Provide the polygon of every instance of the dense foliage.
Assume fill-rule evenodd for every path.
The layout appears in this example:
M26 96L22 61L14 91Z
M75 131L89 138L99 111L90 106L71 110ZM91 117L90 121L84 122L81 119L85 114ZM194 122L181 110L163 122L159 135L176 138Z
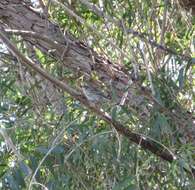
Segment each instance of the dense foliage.
M155 142L165 150L174 154L177 158L170 163L127 139L98 115L69 94L56 87L30 68L23 66L21 59L9 50L4 42L0 43L0 180L0 189L9 189L13 190L26 189L72 190L77 189L101 189L126 190L134 189L147 190L151 189L158 190L174 190L195 189L194 177L191 170L195 165L195 102L194 19L190 13L183 10L178 3L165 0L113 0L107 1L99 0L71 0L37 1L33 0L32 4L22 1L25 6L32 6L39 11L43 8L43 13L38 13L42 18L46 15L53 24L58 25L65 37L70 34L75 41L81 41L97 53L90 55L93 59L96 55L109 62L120 66L137 86L149 89L150 95L137 90L135 96L142 98L139 102L137 98L132 104L120 104L123 98L118 101L118 95L114 88L109 91L100 78L95 69L90 74L90 85L100 84L104 93L108 93L111 98L111 102L104 102L96 105L110 114L113 119L132 131L141 134ZM80 89L85 80L87 75L81 72L75 73L60 60L56 58L53 49L48 52L33 43L37 42L19 35L7 32L9 38L22 54L28 57L51 75L62 81L68 82L73 87ZM0 12L0 19L5 29L9 29L11 24L6 23ZM131 90L131 81L125 88L124 93ZM108 76L113 72L107 69ZM0 11L4 11L0 3ZM41 7L41 2L47 7Z

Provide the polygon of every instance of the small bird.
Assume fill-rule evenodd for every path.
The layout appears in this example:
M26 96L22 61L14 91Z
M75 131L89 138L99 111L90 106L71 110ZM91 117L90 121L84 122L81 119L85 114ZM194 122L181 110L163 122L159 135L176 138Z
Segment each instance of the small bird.
M97 103L104 102L109 100L109 97L104 95L101 91L98 90L100 89L97 89L91 86L83 85L82 87L83 93L88 100L93 103Z

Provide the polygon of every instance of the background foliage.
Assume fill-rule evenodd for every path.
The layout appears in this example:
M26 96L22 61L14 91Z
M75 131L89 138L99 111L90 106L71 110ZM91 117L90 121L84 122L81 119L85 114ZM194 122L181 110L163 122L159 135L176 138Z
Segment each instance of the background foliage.
M94 7L90 8L85 0L56 0L49 3L49 19L60 26L62 32L68 32L78 39L84 42L105 58L113 62L124 66L128 73L139 78L140 85L150 88L156 100L167 109L177 111L177 118L161 111L162 107L158 105L148 105L146 101L143 105L129 107L112 104L103 104L104 108L111 113L113 118L119 121L132 130L150 137L172 151L176 153L179 159L170 164L147 151L132 143L112 129L102 120L68 95L59 91L62 96L58 97L63 107L59 113L52 101L45 98L40 82L33 71L29 72L31 76L26 80L22 79L22 75L26 77L27 72L10 53L3 44L1 44L0 61L0 118L1 128L6 130L18 151L22 154L23 159L18 161L15 154L6 147L5 138L0 138L0 163L1 189L56 189L95 189L99 190L104 189L123 190L138 189L143 190L148 189L191 190L195 188L194 178L183 169L190 170L190 165L195 165L195 145L194 140L187 137L195 132L193 123L186 118L191 114L194 118L195 92L194 39L194 18L180 7L178 3L171 3L170 1L152 0L139 1L135 0L89 1L98 7L100 15ZM17 36L12 36L12 40L24 54L30 56L45 69L53 75L59 78L65 77L74 85L78 85L82 77L75 79L71 71L63 67L58 60L36 48L33 56L29 50L29 44ZM142 118L137 117L146 105L151 112ZM79 16L84 22L80 22L74 17L70 15L67 9L71 10ZM52 88L48 83L45 89ZM34 7L39 6L35 0ZM184 127L190 127L190 131ZM113 91L112 98L115 99Z

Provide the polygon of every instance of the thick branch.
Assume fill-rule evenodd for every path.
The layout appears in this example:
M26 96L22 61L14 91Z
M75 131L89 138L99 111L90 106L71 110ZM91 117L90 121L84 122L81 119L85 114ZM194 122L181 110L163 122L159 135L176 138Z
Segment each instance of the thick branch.
M99 109L94 105L89 103L85 96L84 96L73 89L71 87L48 74L41 68L39 67L28 58L23 55L19 51L9 40L1 28L0 33L0 37L10 50L11 51L21 60L23 64L31 68L43 77L51 82L59 88L65 91L78 100L86 107L91 110L112 126L120 133L131 141L141 146L143 149L148 150L160 157L164 160L171 162L174 160L176 160L176 156L170 151L165 147L164 147L155 141L152 140L140 134L139 134L132 132L127 128L118 122L113 120L110 115L100 109ZM192 173L195 177L195 171L192 167Z
M77 91L71 88L68 84L64 83L63 83L57 79L56 79L47 73L41 68L30 60L30 59L26 57L22 54L19 51L10 41L6 36L5 32L4 34L2 27L0 33L0 37L10 50L11 51L20 59L23 64L31 68L43 77L48 80L54 84L59 88L68 93L77 100L78 100L85 106L101 117L103 119L114 127L117 131L121 133L135 143L138 144L145 149L147 149L159 156L163 159L172 162L175 158L175 156L167 149L162 148L159 144L154 142L139 134L131 132L129 129L122 125L118 122L114 121L108 114L99 109L94 105L89 103L85 96L83 94L79 94L77 89Z

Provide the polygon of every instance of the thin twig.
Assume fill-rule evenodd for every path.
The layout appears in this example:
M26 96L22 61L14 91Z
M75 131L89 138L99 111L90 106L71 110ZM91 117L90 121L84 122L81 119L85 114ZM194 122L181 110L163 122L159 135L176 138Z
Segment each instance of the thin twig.
M50 148L45 155L41 160L38 165L35 171L34 172L32 177L30 181L28 189L31 190L31 186L33 185L35 178L36 175L41 166L45 160L48 156L61 141L63 135L65 131L66 129L67 131L67 128L71 126L76 120L72 121L72 122L67 125L69 126L64 127L59 133L53 141L51 146Z
M147 41L150 45L162 50L168 53L178 56L183 59L186 60L192 59L191 58L191 57L187 55L183 54L179 54L174 50L173 50L170 48L163 46L160 42L160 44L149 38L148 40L148 34L146 33L140 33L132 29L125 29L128 34L132 34L134 37L138 37L145 42ZM122 26L121 22L117 20L112 17L111 17L101 10L94 4L90 3L86 0L79 0L91 10L99 16L105 18L109 21L113 23L117 26L123 31L124 31L124 26ZM164 12L165 16L164 17L166 18L166 11ZM166 19L163 21L166 23Z

